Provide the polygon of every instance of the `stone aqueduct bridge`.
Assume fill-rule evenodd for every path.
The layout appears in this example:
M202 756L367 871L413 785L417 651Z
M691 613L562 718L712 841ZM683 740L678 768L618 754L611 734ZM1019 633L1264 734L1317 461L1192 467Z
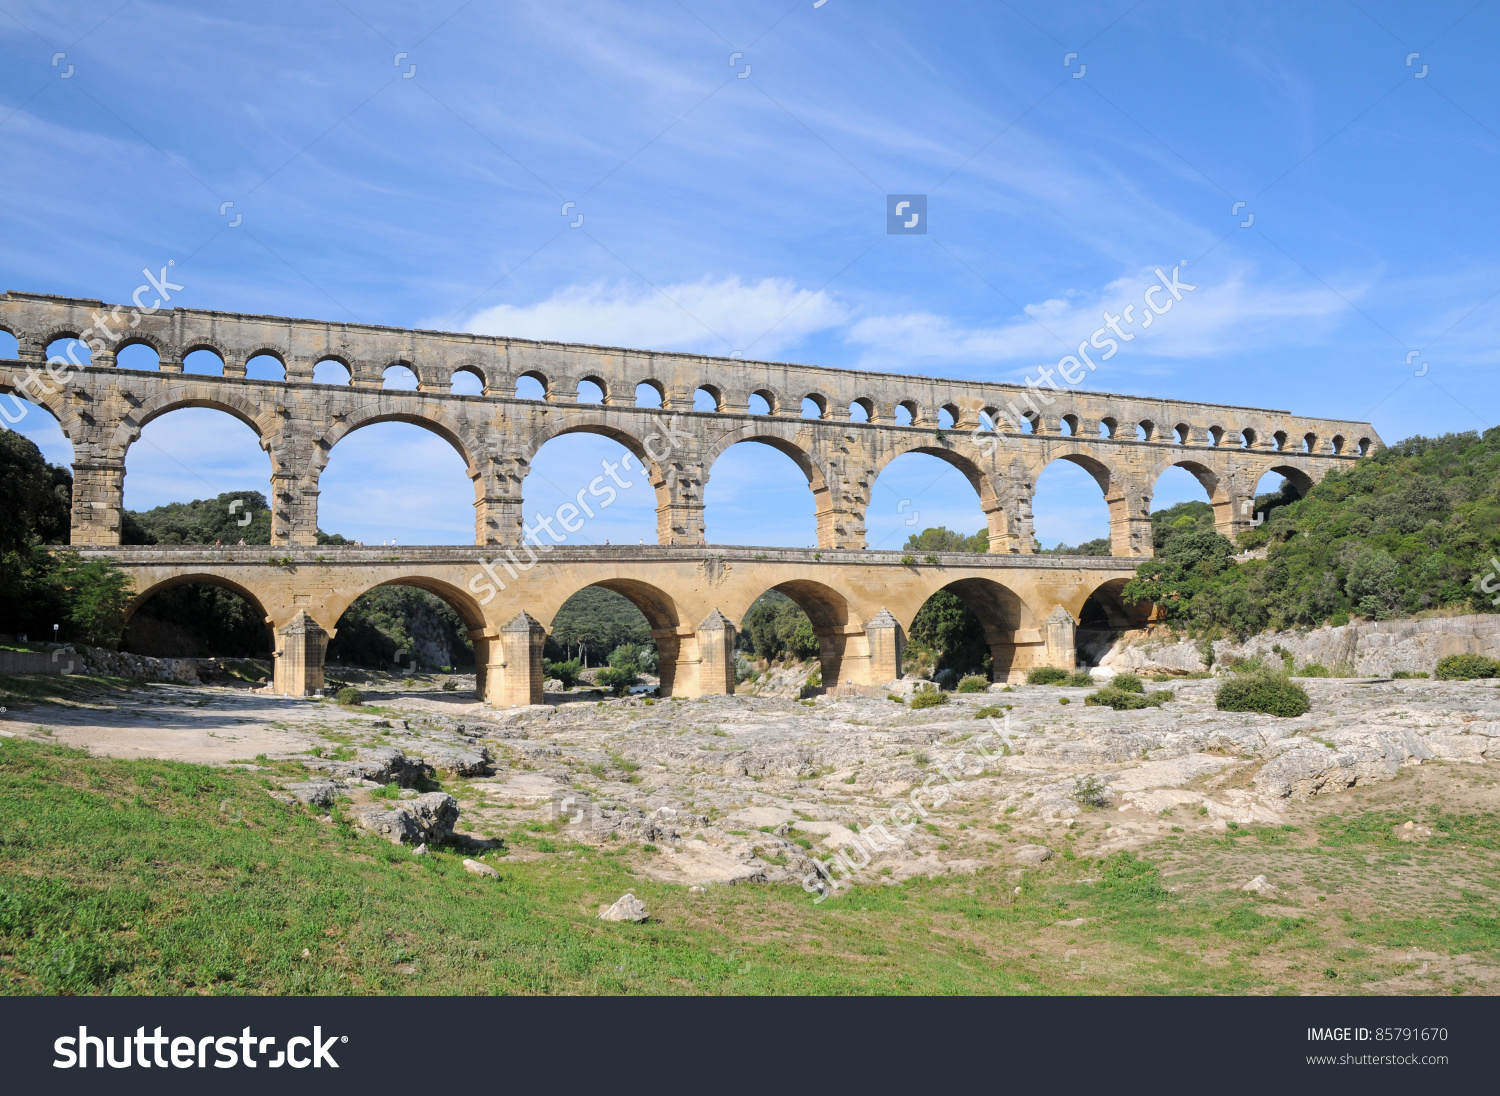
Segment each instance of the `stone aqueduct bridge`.
M1370 424L1230 406L482 336L181 309L142 312L97 301L10 292L0 302L0 327L18 339L19 361L0 361L0 392L18 393L50 410L75 448L72 544L111 555L136 577L138 604L166 585L203 581L229 586L260 605L277 635L277 689L298 694L321 685L322 648L348 603L374 585L398 582L425 587L454 604L474 634L487 700L526 704L539 694L541 626L578 587L598 583L619 590L645 611L661 646L666 684L681 696L732 690L733 628L755 596L775 586L799 600L818 628L827 684L872 686L898 676L901 633L929 594L950 585L981 613L996 656L997 675L1072 661L1071 630L1091 593L1120 613L1108 594L1151 549L1150 506L1155 480L1170 466L1186 468L1205 487L1226 536L1249 526L1256 482L1278 471L1301 490L1381 444ZM272 550L130 549L119 546L125 460L130 445L153 418L183 407L212 407L254 429L271 462ZM402 549L395 560L367 548L316 548L318 480L335 444L361 426L406 421L434 431L458 450L475 485L475 549ZM659 546L649 550L560 547L526 571L521 488L533 457L548 440L577 431L608 436L636 455L656 492ZM876 478L891 460L915 451L956 466L975 488L987 519L991 554L904 565L899 554L865 551L865 514ZM703 490L716 457L741 440L771 445L797 463L814 494L819 552L703 550ZM1113 559L1060 559L1033 555L1031 500L1039 473L1059 458L1083 466L1097 481L1109 507ZM46 358L50 344L69 337L88 343L91 363L80 370ZM159 355L158 371L116 369L116 354L132 344L148 344ZM224 364L222 376L184 375L183 358L197 350L212 350ZM264 354L282 363L283 381L248 379L245 363ZM314 366L327 359L340 363L351 376L347 385L313 383ZM382 388L391 366L404 366L418 377L415 391ZM447 391L460 371L477 377L482 396ZM541 383L544 401L515 398L522 377ZM486 564L507 586L481 604ZM635 406L641 383L660 395L660 409ZM583 381L598 385L603 402L578 402ZM713 398L716 411L693 411L699 389ZM764 398L770 414L751 414L751 396ZM820 418L801 417L804 398L818 406Z

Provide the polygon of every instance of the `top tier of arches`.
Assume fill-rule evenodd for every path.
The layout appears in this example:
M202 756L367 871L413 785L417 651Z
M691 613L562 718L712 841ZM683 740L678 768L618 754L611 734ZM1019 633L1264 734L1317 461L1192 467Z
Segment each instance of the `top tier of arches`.
M807 419L880 427L1046 435L1112 442L1243 449L1342 457L1365 455L1381 444L1370 424L1300 417L1287 412L1111 395L1069 389L996 384L557 343L225 313L164 309L148 314L130 306L104 306L102 302L13 292L0 299L0 330L15 336L22 361L45 362L57 341L79 339L89 348L80 364L113 367L121 350L139 344L154 351L162 373L182 372L187 355L205 351L220 360L224 379L244 378L253 358L279 363L286 383L346 384L356 389L409 388L422 393L474 398L537 398L549 403L660 407L665 410Z

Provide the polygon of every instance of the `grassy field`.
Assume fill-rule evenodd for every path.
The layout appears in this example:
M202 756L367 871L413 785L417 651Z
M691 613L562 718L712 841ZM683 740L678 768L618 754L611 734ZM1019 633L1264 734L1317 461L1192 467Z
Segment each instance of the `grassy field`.
M1500 883L1500 818L1488 813L1454 814L1429 806L1422 819L1435 835L1418 848L1391 835L1406 815L1367 800L1348 815L1325 815L1314 826L1253 828L1211 838L1171 839L1144 852L1094 859L1071 850L1018 880L999 865L974 876L865 887L818 905L797 888L741 886L693 894L632 875L644 849L578 847L519 825L507 838L511 858L491 853L499 881L467 874L456 849L421 858L320 815L270 799L263 775L169 762L112 760L16 737L0 741L0 990L7 994L678 993L1135 993L1484 992L1500 955L1500 926L1488 888ZM1303 880L1301 898L1263 898L1207 881L1243 863ZM643 925L601 923L597 909L628 889L643 899L653 918ZM1381 897L1383 884L1422 893L1407 904ZM1471 883L1436 894L1419 881L1461 878Z

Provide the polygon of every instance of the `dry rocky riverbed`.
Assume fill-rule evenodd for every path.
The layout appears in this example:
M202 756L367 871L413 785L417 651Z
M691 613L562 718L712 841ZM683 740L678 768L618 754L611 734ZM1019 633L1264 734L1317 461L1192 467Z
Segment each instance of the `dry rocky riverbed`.
M1412 792L1412 841L1425 837L1414 803L1420 798L1492 811L1500 799L1487 768L1500 757L1500 691L1493 682L1307 680L1314 709L1296 720L1216 711L1213 680L1184 679L1162 685L1177 694L1165 707L1123 712L1083 705L1086 689L1040 686L950 696L947 705L916 711L886 698L709 697L690 701L549 694L546 705L499 712L428 682L366 690L364 710L234 688L150 684L105 701L84 692L72 700L29 703L0 715L0 733L37 735L117 757L154 757L259 768L277 785L273 794L323 808L337 801L375 833L408 844L452 839L494 853L518 824L532 827L540 841L513 844L505 855L523 860L549 854L546 830L577 843L638 845L640 872L683 887L745 883L797 885L839 849L860 866L858 883L871 886L998 865L1034 867L1064 847L1094 856L1186 835L1305 821L1321 812L1349 810L1360 789L1420 771ZM1256 889L1267 894L1293 881L1272 879ZM1000 706L1001 718L975 718L984 706Z

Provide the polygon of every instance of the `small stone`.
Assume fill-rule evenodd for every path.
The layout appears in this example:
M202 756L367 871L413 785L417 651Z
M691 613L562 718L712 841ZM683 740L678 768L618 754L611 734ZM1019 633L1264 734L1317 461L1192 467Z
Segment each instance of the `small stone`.
M429 852L428 848L425 842L413 849L413 856L426 856Z
M694 885L689 888L689 893L697 893L699 894L706 893L706 888L700 885Z
M1263 895L1273 895L1276 891L1274 885L1269 884L1265 875L1258 875L1241 887L1241 891L1252 892Z
M311 957L310 949L305 948L302 950L301 957L306 959Z
M1051 849L1043 845L1027 844L1019 847L1015 852L1015 859L1018 863L1032 865L1039 865L1052 857L1053 853Z
M1074 919L1054 922L1056 927L1071 928L1075 928L1080 927L1088 923L1088 918L1081 917Z
M624 921L633 922L642 922L648 919L648 915L643 903L631 893L627 892L611 906L599 915L599 919L620 922Z
M466 858L461 862L466 871L477 875L494 878L499 878L499 873L493 867L478 861Z

